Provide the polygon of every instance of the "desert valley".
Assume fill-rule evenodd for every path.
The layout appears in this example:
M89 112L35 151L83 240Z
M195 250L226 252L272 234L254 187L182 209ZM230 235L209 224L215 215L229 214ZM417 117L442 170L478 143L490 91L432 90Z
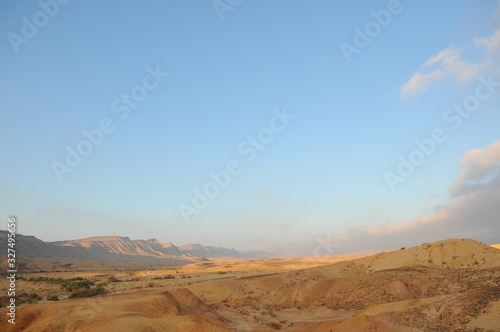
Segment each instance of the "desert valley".
M179 247L154 240L136 241L121 237L97 237L80 240L47 243L32 237L19 235L20 270L16 281L18 306L15 326L6 322L8 298L2 297L0 330L6 331L256 331L500 331L500 245L488 246L470 239L452 239L384 252L337 256L303 257L284 257L264 252L240 252L230 249L191 245ZM2 278L1 285L4 295L9 287L7 278ZM6 272L6 256L1 260L2 268Z

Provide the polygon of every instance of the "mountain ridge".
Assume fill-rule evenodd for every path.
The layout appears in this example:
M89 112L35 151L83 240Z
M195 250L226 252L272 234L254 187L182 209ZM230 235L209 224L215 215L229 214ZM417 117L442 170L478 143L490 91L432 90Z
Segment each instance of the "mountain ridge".
M267 258L278 257L275 253L263 251L239 251L233 248L206 246L199 244L188 244L178 247L171 242L160 242L156 238L132 240L125 236L94 236L80 239L46 242L32 235L16 234L16 247L21 257L42 259L57 258L88 259L97 258L105 260L117 260L158 259L180 259L187 260L200 257L209 258L231 257L236 258ZM0 239L1 243L7 243L7 231L0 230ZM2 253L7 251L3 249Z

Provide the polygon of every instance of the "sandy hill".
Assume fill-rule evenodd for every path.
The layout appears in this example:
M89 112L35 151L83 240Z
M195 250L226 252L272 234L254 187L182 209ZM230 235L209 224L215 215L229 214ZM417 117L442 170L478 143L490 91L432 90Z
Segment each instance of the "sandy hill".
M0 324L0 330L8 332L21 331L27 332L80 331L175 331L183 332L214 331L230 331L224 328L225 320L222 316L218 315L212 307L202 301L185 288L166 291L154 291L106 296L60 302L47 303L34 305L25 305L18 309L16 321L16 325L9 324L3 318ZM7 317L5 307L0 310L3 317Z
M345 277L369 273L374 271L378 271L394 269L419 267L440 268L489 268L500 267L500 250L483 244L471 239L449 239L430 243L425 243L419 246L397 250L389 252L383 252L375 255L322 267L316 269L312 272L326 276Z
M449 239L429 244L425 243L420 246L395 251L387 253L382 253L372 256L363 258L356 261L357 264L366 266L375 271L389 269L399 268L407 266L437 266L454 268L475 266L480 267L500 267L498 259L499 250L483 244L471 239Z
M495 244L493 245L490 246L497 249L500 249L500 244Z
M276 315L276 321L295 321L290 331L451 331L457 330L472 331L483 327L487 331L500 326L500 273L500 250L485 245L473 240L450 239L406 249L383 253L350 261L341 262L326 266L267 276L210 282L194 285L189 288L201 298L211 304L221 303L230 308L253 315L260 312L256 308L263 307Z

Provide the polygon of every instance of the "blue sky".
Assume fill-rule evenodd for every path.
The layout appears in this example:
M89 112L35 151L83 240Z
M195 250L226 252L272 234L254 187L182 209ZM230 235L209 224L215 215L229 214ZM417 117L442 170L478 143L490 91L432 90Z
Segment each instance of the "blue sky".
M499 27L498 3L494 1L341 1L261 1L72 1L61 4L55 0L23 1L7 0L0 5L0 91L1 179L0 206L6 224L8 215L17 215L19 232L50 241L101 235L119 235L181 244L198 243L244 249L293 248L309 253L319 238L332 238L346 250L401 246L401 242L416 244L449 237L446 231L420 226L419 219L455 209L473 196L452 196L449 188L473 181L492 184L498 162L495 142L499 139L498 95L495 90L455 129L442 117L448 108L474 94L481 77L498 81ZM428 139L437 127L448 137L407 178L391 187L386 180L387 171L397 175L398 156L408 157L417 147L414 141ZM236 161L240 170L199 212L187 218L181 207L193 207L194 193L213 181L209 175L224 170L228 162ZM67 147L75 150L86 138L82 131L94 131L105 118L113 128L70 172L56 173L53 163L66 164ZM496 211L492 205L474 217L488 219L478 226L466 226L453 216L438 224L455 225L453 236L493 241ZM237 149L241 144L249 148L248 137L257 136L285 109L294 116L250 162ZM364 31L371 25L377 27L366 47L361 47L347 60L341 48L343 42L355 47L356 27ZM126 105L122 98L134 92L147 91L122 120L116 107ZM481 149L489 162L480 164L466 161L472 149ZM372 11L391 14L385 27L375 21ZM460 174L475 174L475 166L491 175L486 180ZM386 231L409 222L413 228ZM38 23L36 34L24 25ZM167 73L155 81L150 72ZM145 91L144 80L155 88Z

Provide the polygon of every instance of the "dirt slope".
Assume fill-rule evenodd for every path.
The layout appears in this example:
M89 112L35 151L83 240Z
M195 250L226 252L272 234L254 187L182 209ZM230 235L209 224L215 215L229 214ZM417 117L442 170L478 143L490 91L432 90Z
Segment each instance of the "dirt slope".
M229 331L224 328L225 320L208 305L192 294L189 290L180 288L167 291L155 291L124 294L33 305L24 305L18 308L17 324L13 325L3 321L0 325L0 331L52 332L79 331L175 331ZM2 316L6 317L6 309L2 308L0 312Z

